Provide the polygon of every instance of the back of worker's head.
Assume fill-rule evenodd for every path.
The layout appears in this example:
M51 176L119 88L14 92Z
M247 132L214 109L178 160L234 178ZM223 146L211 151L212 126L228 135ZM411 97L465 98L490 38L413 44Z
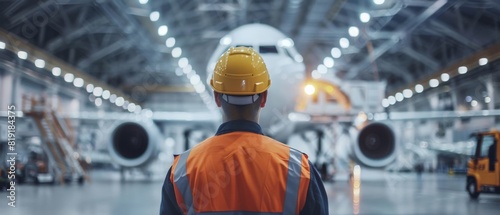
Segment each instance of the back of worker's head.
M261 56L251 48L245 47L231 48L222 55L219 59L214 70L210 83L215 95L215 99L218 106L222 108L225 114L231 116L243 116L247 115L258 114L260 108L264 107L267 99L267 90L270 86L271 82L267 68Z

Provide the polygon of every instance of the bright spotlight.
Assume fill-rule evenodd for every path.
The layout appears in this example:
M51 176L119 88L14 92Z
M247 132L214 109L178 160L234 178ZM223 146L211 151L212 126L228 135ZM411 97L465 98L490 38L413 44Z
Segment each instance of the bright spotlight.
M419 84L418 83L415 87L415 91L416 93L420 93L423 92L424 88L423 85Z
M399 92L395 94L395 97L396 101L400 102L404 100L404 95L400 92Z
M110 91L108 90L104 90L102 94L102 98L105 99L111 98L110 97Z
M379 5L380 5L385 3L385 0L373 0L374 4Z
M309 84L307 84L304 89L305 93L308 95L312 95L314 94L316 89L315 88L313 85Z
M394 96L390 96L387 98L390 104L390 105L394 105L396 102L396 98Z
M95 87L93 91L93 95L97 97L100 97L101 96L103 92L103 88L99 87Z
M334 59L330 57L325 57L323 61L323 64L328 68L332 68L334 65Z
M460 66L458 69L458 73L461 74L466 74L468 70L469 69L465 66Z
M37 68L44 68L45 66L45 61L41 59L36 59L34 63Z
M193 86L194 85L198 84L200 82L200 78L199 75L196 74L192 76L191 75L190 82Z
M450 78L449 74L445 73L442 73L441 75L441 79L443 82L447 82Z
M331 54L333 58L339 58L341 57L341 53L342 54L340 49L336 47L335 47L331 49Z
M27 59L28 55L27 52L23 51L19 51L17 55L18 57L19 58L24 60Z
M147 4L149 0L139 0L139 3L145 5L143 4Z
M129 112L134 112L136 108L136 105L134 103L130 103L130 105L129 103L127 108Z
M189 63L188 59L185 57L183 57L179 59L178 64L179 67L182 68L186 67Z
M340 46L343 48L348 48L350 44L349 40L346 38L341 38L339 41Z
M225 36L220 39L220 44L222 45L226 45L226 46L230 44L231 44L232 40L233 39L229 36Z
M115 102L117 98L118 97L114 94L112 94L111 96L110 94L109 100L111 103L115 103Z
M386 108L390 105L389 100L384 98L382 101L382 103L381 103L384 108Z
M353 26L351 26L348 30L349 35L352 37L357 37L359 34L359 29L357 27Z
M491 102L491 98L488 96L484 98L484 102L486 103L490 103Z
M0 41L0 49L5 49L6 45L4 42Z
M84 85L84 81L83 79L78 77L79 78L75 78L73 82L73 84L75 87L79 87L78 88L83 86Z
M64 76L64 80L69 83L73 82L74 78L74 75L71 73L66 73Z
M478 62L479 65L482 66L486 65L488 63L488 59L486 58L480 58Z
M149 18L150 16L150 20L154 22L158 21L160 17L160 13L157 11L153 11L152 13L151 11Z
M429 86L434 88L435 87L439 86L439 81L436 79L431 79L429 82Z
M471 102L471 106L474 107L475 107L479 104L478 103L476 100L472 100Z
M118 97L117 99L116 97L115 103L116 105L120 107L120 106L124 105L124 98L122 97Z
M413 94L412 90L408 89L404 89L406 90L403 90L403 96L406 98L410 98L414 95Z
M170 48L174 46L176 42L175 38L173 37L169 37L166 41L165 43L168 48Z
M88 93L92 93L94 89L94 85L93 84L89 84L86 86L86 90Z
M52 70L52 74L57 77L58 76L62 75L61 74L61 69L58 67L54 67Z
M182 53L182 49L178 47L174 47L176 48L173 48L172 53L171 51L172 57L176 58L180 57Z
M366 23L370 21L370 17L371 18L369 13L363 12L364 13L360 13L359 17L361 22Z
M165 25L163 25L159 27L158 30L158 35L161 36L165 36L168 32L168 27Z

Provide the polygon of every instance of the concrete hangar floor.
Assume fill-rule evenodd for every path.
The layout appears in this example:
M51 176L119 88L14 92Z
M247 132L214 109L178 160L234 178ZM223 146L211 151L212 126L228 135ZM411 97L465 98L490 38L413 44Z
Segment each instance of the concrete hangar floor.
M413 173L397 173L373 172L363 170L359 186L355 186L347 181L348 175L337 174L335 182L325 184L329 200L330 214L497 214L500 210L500 196L496 195L481 194L478 200L471 200L465 190L465 175L429 174L424 174L420 177ZM61 186L43 185L26 185L18 186L16 196L17 203L16 208L9 207L4 199L0 205L0 215L26 215L30 214L47 215L113 215L158 214L160 202L160 191L162 184L161 176L156 177L151 182L139 179L121 182L117 172L93 171L92 176L92 182L84 185L70 184ZM2 196L7 193L3 190Z

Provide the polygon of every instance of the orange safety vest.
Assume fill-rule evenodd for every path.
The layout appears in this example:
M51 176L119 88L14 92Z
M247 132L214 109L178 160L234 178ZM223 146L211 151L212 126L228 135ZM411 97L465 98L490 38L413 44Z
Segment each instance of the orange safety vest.
M176 157L172 166L172 173L169 178L174 187L175 196L177 203L185 214L239 214L243 215L252 214L298 214L304 206L310 179L310 167L306 155L266 136L247 132L232 132L227 134L211 137L189 150Z

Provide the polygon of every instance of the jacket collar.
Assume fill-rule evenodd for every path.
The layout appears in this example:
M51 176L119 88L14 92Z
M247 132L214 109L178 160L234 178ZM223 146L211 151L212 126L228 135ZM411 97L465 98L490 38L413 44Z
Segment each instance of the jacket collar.
M216 136L226 134L232 132L239 132L237 131L244 132L250 132L263 135L262 129L261 128L259 124L251 121L245 120L233 120L224 123L220 125L216 133Z

